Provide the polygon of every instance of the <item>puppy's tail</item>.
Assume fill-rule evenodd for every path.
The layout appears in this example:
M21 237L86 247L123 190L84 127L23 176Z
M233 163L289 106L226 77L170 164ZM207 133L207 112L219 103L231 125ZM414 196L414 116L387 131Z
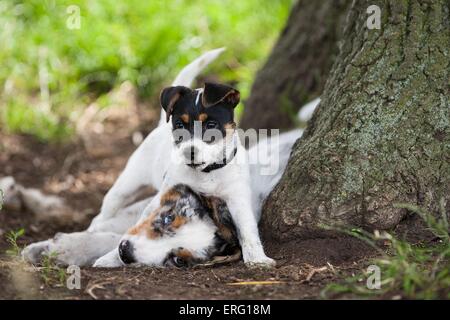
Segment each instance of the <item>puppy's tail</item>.
M198 75L201 72L222 53L226 48L219 48L217 49L211 50L203 54L199 57L183 68L174 81L173 80L172 86L183 86L190 87L193 81ZM161 110L160 125L166 122L166 115L164 110Z
M183 68L176 78L172 84L172 86L184 86L189 87L193 81L203 69L216 59L226 48L219 48L207 52L202 55Z
M310 120L311 119L314 112L320 103L321 101L320 97L319 97L308 103L301 108L298 114L298 119L303 122L306 122Z

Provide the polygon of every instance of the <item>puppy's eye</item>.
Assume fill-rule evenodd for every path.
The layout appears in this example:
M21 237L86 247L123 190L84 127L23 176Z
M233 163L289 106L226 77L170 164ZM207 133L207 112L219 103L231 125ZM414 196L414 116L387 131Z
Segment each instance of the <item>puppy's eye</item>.
M206 122L206 129L214 129L218 127L218 122L213 120L210 120Z
M168 215L164 217L162 221L163 223L163 225L168 225L172 223L174 219L174 216L172 215Z
M178 257L179 256L174 255L171 259L174 266L179 267L177 268L182 268L187 266L187 261L182 258Z
M178 129L183 129L184 127L184 123L182 121L178 120L175 122L175 128Z

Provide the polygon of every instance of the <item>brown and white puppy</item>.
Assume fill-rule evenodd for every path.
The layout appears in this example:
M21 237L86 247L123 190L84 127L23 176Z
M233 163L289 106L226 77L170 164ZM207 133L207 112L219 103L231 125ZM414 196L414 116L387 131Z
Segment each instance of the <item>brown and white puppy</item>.
M140 223L136 224L142 210L151 199L142 200L123 210L120 215L120 219L115 219L108 221L110 232L88 232L58 233L54 238L27 246L22 253L23 257L28 261L36 264L40 263L43 257L50 254L54 255L57 263L63 265L92 266L96 260L119 246L119 252L112 257L116 266L127 264L134 266L143 265L181 267L186 268L201 264L209 264L226 263L239 260L240 256L240 249L235 228L232 222L227 206L222 200L212 197L206 197L196 193L188 186L179 184L169 189L163 196L159 207L146 219Z
M168 190L161 199L159 208L154 211L144 220L130 229L122 239L119 248L119 256L122 262L126 264L134 263L155 266L191 267L198 264L212 261L214 257L238 253L239 245L234 226L226 204L218 198L204 196L196 193L188 186L179 184Z

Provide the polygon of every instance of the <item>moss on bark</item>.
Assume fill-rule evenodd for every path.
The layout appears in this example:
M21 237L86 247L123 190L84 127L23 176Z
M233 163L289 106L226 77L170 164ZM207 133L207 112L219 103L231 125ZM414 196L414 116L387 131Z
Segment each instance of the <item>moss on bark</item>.
M434 210L440 198L445 198L447 210L450 206L450 4L448 0L376 0L366 1L354 1L349 13L338 56L324 90L322 102L303 137L295 145L287 169L280 182L268 198L264 207L262 226L267 235L280 239L316 236L325 233L317 224L345 224L381 229L393 228L407 213L392 206L399 202L409 202ZM374 4L381 8L382 22L380 30L369 30L366 25L367 7Z

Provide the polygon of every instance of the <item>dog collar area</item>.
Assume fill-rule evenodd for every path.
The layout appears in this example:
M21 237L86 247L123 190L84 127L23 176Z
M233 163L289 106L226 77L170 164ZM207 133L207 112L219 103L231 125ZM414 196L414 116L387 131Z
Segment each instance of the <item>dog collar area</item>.
M235 156L237 152L237 147L235 147L232 153L230 158L227 160L225 156L223 160L221 163L213 163L209 165L202 170L202 172L207 173L225 167Z

